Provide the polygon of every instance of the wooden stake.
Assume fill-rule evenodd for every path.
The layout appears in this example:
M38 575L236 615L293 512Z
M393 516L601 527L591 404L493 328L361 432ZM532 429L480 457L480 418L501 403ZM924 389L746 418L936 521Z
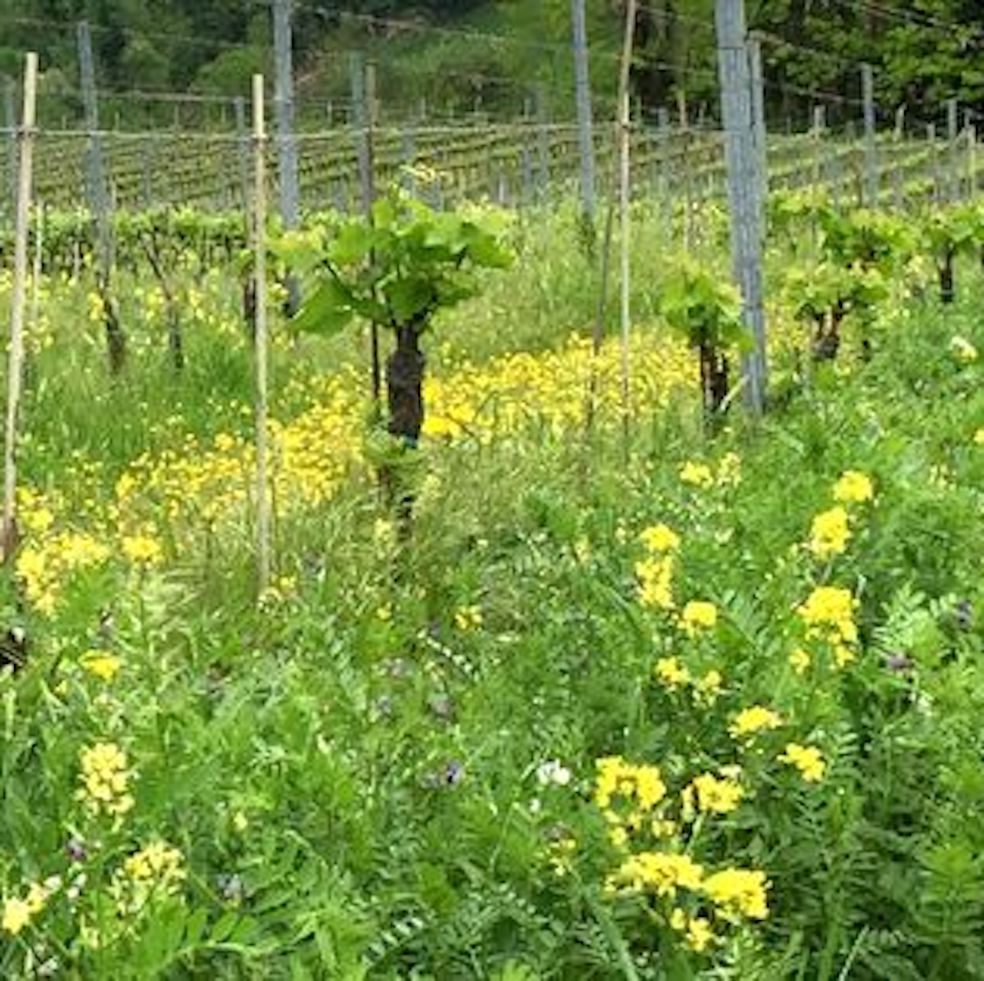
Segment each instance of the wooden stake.
M5 563L11 559L17 547L17 534L15 520L16 494L16 450L18 411L22 384L23 336L26 290L28 237L32 186L33 149L36 120L36 102L38 58L36 53L30 52L26 58L22 124L19 135L20 153L16 218L14 283L11 304L11 328L8 361L8 394L6 410L4 460L4 503L1 547Z
M269 584L271 562L270 551L270 505L267 438L268 342L266 293L266 246L265 233L267 202L265 165L266 135L264 101L264 80L262 74L254 74L252 88L253 104L254 200L253 239L255 264L256 306L255 350L256 354L256 474L258 583L261 596Z

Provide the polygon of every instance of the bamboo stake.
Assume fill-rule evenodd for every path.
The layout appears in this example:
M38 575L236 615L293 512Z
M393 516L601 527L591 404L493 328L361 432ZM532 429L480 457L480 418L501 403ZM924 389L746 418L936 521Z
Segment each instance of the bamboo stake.
M270 499L268 481L267 411L268 369L268 341L266 291L266 248L265 233L267 202L266 195L265 155L267 138L265 124L264 93L264 80L262 74L254 74L253 79L254 216L253 229L256 293L256 318L255 341L256 363L256 468L258 583L260 594L268 587L270 574Z
M8 358L8 394L6 410L4 460L4 503L1 547L4 561L9 561L16 549L17 535L15 520L16 492L16 448L18 413L22 384L23 356L23 335L26 289L28 238L32 184L33 146L35 133L38 56L32 51L26 58L22 125L19 133L20 153L16 218L14 283L11 305L11 328Z

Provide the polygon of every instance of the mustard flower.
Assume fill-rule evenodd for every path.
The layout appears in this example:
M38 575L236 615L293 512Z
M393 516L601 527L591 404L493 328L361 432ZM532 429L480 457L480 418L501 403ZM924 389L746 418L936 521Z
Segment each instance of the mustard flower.
M874 490L871 479L864 473L853 470L848 470L843 473L834 486L833 495L836 501L846 504L867 502L873 500Z
M731 867L717 872L707 877L702 884L702 890L714 904L722 915L728 918L738 915L753 919L764 919L768 916L767 893L769 885L764 872L755 870L746 870Z
M711 629L716 625L718 617L717 607L712 603L704 601L689 601L685 605L680 615L680 623L683 629L688 635L693 636L704 629Z
M120 658L106 651L97 649L90 649L80 657L79 662L82 668L103 681L110 682L115 678L122 665Z
M811 536L809 544L810 549L818 558L827 558L844 552L851 534L847 512L842 506L838 506L814 516L811 528Z
M778 760L796 767L805 781L810 782L819 782L823 778L826 766L820 751L815 747L802 745L795 743L788 743L784 752L778 756Z
M729 728L729 732L734 739L743 739L753 736L760 731L778 728L783 723L780 715L771 709L757 705L742 710L734 718Z
M657 662L654 671L657 680L670 691L674 691L690 682L690 674L676 656L660 658Z
M644 529L639 537L647 549L654 552L676 551L680 545L680 536L664 523L658 523Z
M680 469L679 474L680 482L699 488L708 488L714 484L714 473L707 464L687 460Z

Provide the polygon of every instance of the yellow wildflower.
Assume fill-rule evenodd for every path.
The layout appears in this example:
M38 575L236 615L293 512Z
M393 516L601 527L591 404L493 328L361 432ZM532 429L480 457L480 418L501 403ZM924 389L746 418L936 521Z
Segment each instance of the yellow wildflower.
M80 778L82 786L77 794L94 814L104 813L118 817L128 812L134 806L134 799L128 791L128 784L132 774L128 767L127 755L114 743L98 743L83 749L80 754L81 766Z
M709 920L703 917L695 917L690 919L686 932L686 941L688 946L697 953L703 952L710 944L715 937Z
M31 911L28 905L24 900L16 898L9 898L4 901L0 926L5 932L15 936L28 924L31 918Z
M702 888L724 917L739 915L755 919L765 919L768 914L766 895L769 884L763 871L729 868L713 874L703 881Z
M80 657L79 663L85 670L104 681L111 682L119 671L122 663L120 658L106 651L91 648Z
M689 673L676 656L660 658L657 662L654 671L657 680L670 691L674 691L678 688L687 684L690 679Z
M739 455L733 451L724 454L718 465L717 482L722 485L737 486L741 480L741 459Z
M972 363L978 359L978 352L975 346L965 338L958 335L952 338L950 344L951 351L957 359L965 363Z
M674 551L680 547L680 537L664 523L659 523L648 527L641 532L640 538L647 549L656 552Z
M974 441L977 445L984 446L984 427L980 427L982 428L977 429L974 436Z
M703 629L711 629L716 625L718 617L717 608L713 603L702 601L689 601L684 607L680 615L680 623L683 629L688 635L693 636Z
M155 841L129 856L115 874L110 888L122 914L136 914L145 909L152 897L176 894L186 876L181 852L162 841Z
M481 628L483 621L483 614L480 606L476 605L461 606L454 614L454 621L457 628L464 632L469 632Z
M795 743L788 743L785 752L779 755L778 760L794 766L799 770L804 780L808 782L818 782L823 778L825 770L825 763L819 750L815 747L802 745Z
M706 488L714 485L714 476L712 470L707 464L692 461L688 461L680 468L679 477L683 483L700 488Z
M740 804L744 794L741 784L734 780L716 777L710 773L705 773L696 777L682 792L685 814L693 812L695 800L697 811L704 813L725 814L734 811Z
M833 495L835 500L842 503L863 503L873 499L874 491L871 479L864 473L853 470L848 470L843 473L834 486Z
M742 710L735 717L729 727L729 733L736 739L746 738L766 729L776 729L782 724L781 716L771 709L757 705Z
M615 881L635 892L653 891L659 896L673 897L679 887L696 891L701 888L703 868L688 856L675 853L648 851L629 856L615 873Z
M710 669L701 677L694 682L693 695L696 703L706 705L712 705L716 700L721 690L723 683L723 677L717 669Z
M851 534L846 510L842 506L838 506L814 516L811 528L810 550L819 557L823 558L843 553Z
M636 564L635 570L639 580L638 593L639 601L643 606L671 610L674 606L672 591L673 559L670 554L650 556Z
M821 586L816 588L797 610L798 615L808 626L808 636L819 636L833 643L851 644L857 641L857 628L853 620L854 611L858 604L848 589L834 586Z
M148 535L136 535L134 536L124 536L121 543L122 552L127 560L134 564L145 565L156 565L163 559L163 549L158 541Z
M789 662L794 671L798 675L802 675L808 670L811 663L811 657L808 651L798 648L789 655Z
M687 926L687 917L685 911L679 907L675 907L671 914L669 922L672 929L683 932Z

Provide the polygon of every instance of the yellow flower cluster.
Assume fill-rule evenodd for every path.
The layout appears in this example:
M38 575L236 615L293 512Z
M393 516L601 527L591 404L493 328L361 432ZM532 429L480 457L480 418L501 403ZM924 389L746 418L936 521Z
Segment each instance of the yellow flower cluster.
M104 814L120 818L134 807L134 798L128 789L133 773L128 767L127 755L114 743L101 742L82 749L80 754L81 770L80 775L81 787L77 794L84 802L91 813L95 815Z
M535 422L556 435L583 424L589 381L594 373L598 407L620 405L620 352L617 345L605 345L595 358L590 340L576 337L555 351L537 354L522 352L502 356L480 366L465 363L447 377L433 376L425 381L424 398L429 411L422 430L425 436L448 438L470 437L484 443L505 436L513 436ZM688 388L695 383L694 365L686 347L638 331L629 342L633 369L630 381L629 414L650 413L654 408L667 406L676 388ZM597 414L601 421L618 422L618 413Z
M79 663L83 669L103 681L111 682L119 671L122 665L120 658L106 651L98 649L89 649L79 659Z
M705 489L714 485L714 474L710 466L704 463L692 461L687 461L680 467L679 476L681 482L697 488Z
M729 727L729 732L735 740L747 740L762 731L775 729L782 725L782 717L773 710L760 705L756 705L742 710L735 716Z
M126 559L132 564L142 566L150 566L159 564L163 558L163 549L159 541L154 537L148 534L138 534L140 535L124 536L121 541L121 550Z
M874 496L874 489L871 479L863 473L855 470L848 470L843 473L834 486L833 495L836 501L847 504L858 503L864 503L872 500Z
M670 926L679 932L683 933L688 947L698 953L705 951L715 938L711 923L706 917L688 917L684 910L678 907L673 910L670 920Z
M664 524L657 524L644 530L640 537L647 550L647 555L634 566L638 581L638 596L640 603L644 606L667 610L673 609L674 605L672 586L674 567L674 553L679 547L680 541L679 536Z
M4 900L0 914L0 929L11 935L16 936L37 916L42 912L48 901L61 885L61 880L56 876L41 882L35 882L30 885L25 898L9 897Z
M807 638L824 640L832 646L837 667L842 667L854 659L855 655L852 645L856 644L858 637L857 627L854 620L854 612L858 604L848 589L834 586L821 586L814 589L805 602L798 607L797 613L807 627Z
M796 767L805 781L810 782L818 782L823 779L826 765L820 752L816 747L802 745L795 743L788 743L784 753L778 756L778 761L787 763Z
M718 913L726 918L734 918L742 916L752 919L764 919L768 916L767 898L768 882L763 871L728 868L708 876L702 883L702 889L715 905Z
M696 812L702 813L725 814L732 812L739 806L744 795L744 790L739 781L728 776L718 777L711 773L697 775L681 793L684 817L689 821Z
M63 531L41 537L36 544L29 544L19 552L15 565L16 573L24 587L27 600L42 614L49 616L54 613L65 586L75 572L104 563L110 557L110 549L91 535L79 532Z
M812 522L810 540L808 546L811 552L819 558L824 559L844 552L851 534L847 511L841 506L837 506L815 516Z
M717 669L709 669L702 675L694 678L676 655L658 659L654 668L654 675L658 682L669 691L674 692L689 685L692 687L693 700L698 704L710 705L715 702L723 686L723 677Z
M704 601L689 601L684 606L679 619L680 625L685 632L692 637L704 629L711 629L716 625L718 617L717 607L712 603Z
M665 798L667 790L658 767L644 764L631 764L619 755L598 759L594 795L594 799L609 825L609 840L618 848L624 847L628 840L629 830L638 830L642 825L646 814L650 812Z
M678 887L696 891L701 888L703 867L686 855L660 851L646 851L628 856L609 881L610 886L624 888L634 892L652 891L659 897L675 897Z
M483 624L483 615L481 607L475 604L460 607L455 611L454 618L454 622L457 629L463 632L471 632L480 629Z
M162 841L155 841L128 857L114 876L111 889L121 915L136 914L145 909L151 899L176 894L186 876L181 852Z
M975 362L978 358L978 352L976 348L972 343L962 336L956 335L951 339L950 346L952 352L955 358L959 361L966 364Z

